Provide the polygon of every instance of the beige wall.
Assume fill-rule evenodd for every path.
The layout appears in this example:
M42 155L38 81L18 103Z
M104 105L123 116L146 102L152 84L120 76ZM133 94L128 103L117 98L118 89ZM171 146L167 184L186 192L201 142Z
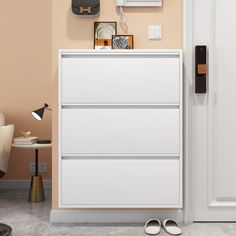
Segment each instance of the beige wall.
M93 48L93 21L118 21L118 17L115 5L115 0L101 0L101 13L99 17L95 18L83 18L83 19L73 15L70 8L71 0L52 0L52 37L53 47L52 51L53 75L53 102L54 106L53 115L53 142L54 140L53 154L53 208L57 208L58 204L57 191L58 182L57 171L58 164L57 141L57 53L59 48ZM159 9L155 8L130 8L125 10L128 14L128 34L134 34L134 44L136 49L155 48L182 48L182 0L164 0L164 7ZM152 25L154 24L163 26L163 39L159 41L152 41L148 40L148 25ZM123 34L124 32L118 24L118 33Z
M0 3L0 110L5 113L7 123L12 123L16 125L15 136L19 136L19 130L31 130L33 135L49 138L51 137L51 113L47 112L45 119L41 122L36 121L31 115L32 110L40 106L45 102L52 103L52 97L51 93L52 89L51 68L51 1L47 0L25 0L17 1L1 0ZM34 161L34 154L33 150L12 150L8 175L4 178L13 179L28 179L32 175L28 173L28 163ZM48 173L42 176L46 179L51 179L51 151L40 151L40 161L48 163Z

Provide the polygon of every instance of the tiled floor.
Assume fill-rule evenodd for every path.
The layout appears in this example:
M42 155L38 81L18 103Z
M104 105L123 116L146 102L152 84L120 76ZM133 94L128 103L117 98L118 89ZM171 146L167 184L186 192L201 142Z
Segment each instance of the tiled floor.
M92 226L70 225L50 225L49 220L49 215L51 207L50 194L48 191L46 195L47 200L45 202L32 204L27 201L27 197L28 191L10 190L0 190L0 222L8 224L13 228L13 236L144 236L143 227L139 226L128 227L114 226ZM231 223L227 224L215 224L192 224L183 227L184 235L189 236L236 236L236 224ZM160 235L167 235L164 231Z

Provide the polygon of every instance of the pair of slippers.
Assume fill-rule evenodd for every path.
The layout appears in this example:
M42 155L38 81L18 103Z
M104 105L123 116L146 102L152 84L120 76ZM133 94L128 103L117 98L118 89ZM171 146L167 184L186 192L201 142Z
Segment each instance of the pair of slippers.
M146 234L149 235L156 235L160 234L161 230L161 227L163 227L163 228L168 234L173 235L181 235L182 233L182 231L179 225L176 221L169 219L164 220L162 223L157 219L151 219L146 222L144 229Z

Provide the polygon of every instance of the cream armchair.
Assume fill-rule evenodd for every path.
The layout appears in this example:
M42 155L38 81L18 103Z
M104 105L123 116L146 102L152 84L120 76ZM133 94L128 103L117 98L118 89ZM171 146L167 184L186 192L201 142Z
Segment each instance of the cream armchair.
M5 125L4 113L0 113L0 177L1 177L5 175L7 171L8 165L11 149L12 141L14 133L14 125Z
M3 177L6 173L7 171L10 154L13 136L14 134L14 125L9 125L5 126L5 121L4 114L2 113L0 113L0 177ZM12 231L12 228L9 226L5 224L0 223L0 236L6 236L11 235Z

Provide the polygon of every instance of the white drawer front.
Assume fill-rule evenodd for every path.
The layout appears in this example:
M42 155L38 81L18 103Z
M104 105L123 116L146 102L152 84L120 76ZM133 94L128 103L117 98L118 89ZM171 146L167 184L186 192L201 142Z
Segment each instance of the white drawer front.
M135 102L150 103L179 103L179 86L180 66L178 57L158 57L154 59L151 57L138 57L136 56L112 57L92 56L94 57L70 58L62 58L62 103L64 104L68 103L89 102L91 103L96 102L113 103L111 102L124 103L131 103Z
M153 159L141 160L121 160L115 159L101 160L96 160L92 159L88 160L62 160L62 172L61 201L62 207L74 207L89 208L100 207L104 208L109 207L123 207L136 208L140 207L151 208L155 207L162 208L170 208L181 207L182 202L180 192L181 187L180 184L179 160L157 160Z
M85 108L83 109L62 109L62 131L61 135L62 155L79 154L104 154L121 153L128 154L179 154L179 109L158 109L154 108L138 109L123 109L101 108L93 109Z

